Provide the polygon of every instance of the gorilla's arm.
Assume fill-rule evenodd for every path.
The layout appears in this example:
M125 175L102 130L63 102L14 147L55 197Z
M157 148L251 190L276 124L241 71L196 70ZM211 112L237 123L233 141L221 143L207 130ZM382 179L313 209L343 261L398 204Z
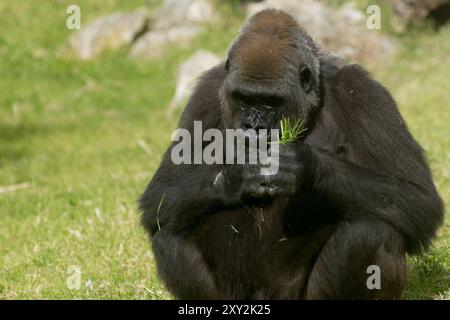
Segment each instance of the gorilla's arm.
M221 205L221 195L213 188L215 179L223 167L219 165L203 165L185 164L175 165L170 158L173 143L165 154L159 168L152 179L140 200L141 218L142 223L152 236L152 248L157 261L158 272L175 295L180 298L187 298L196 299L216 296L216 288L214 280L204 259L203 255L191 239L191 234L202 215L215 210ZM182 116L179 127L186 129L193 135L193 122L197 120L202 121L203 130L221 127L218 91L224 76L224 66L220 65L207 73L199 83Z
M202 254L195 243L191 239L189 231L195 229L195 224L199 221L200 217L219 204L219 199L212 189L214 178L218 170L216 166L196 165L175 165L170 161L170 148L141 199L142 223L152 236L152 247L157 263L158 273L171 291L179 298L199 299L216 296L216 285Z
M204 214L220 206L222 196L212 187L216 178L223 166L219 165L174 164L171 159L171 151L174 145L173 143L166 152L158 169L140 200L140 206L142 213L142 225L153 235L161 228L165 228L176 234L182 234L187 230L192 230L192 225ZM221 128L220 105L218 94L218 89L223 81L224 73L224 65L220 65L210 71L202 78L183 113L179 127L186 129L190 132L193 140L193 122L197 120L202 122L203 131L209 128Z
M310 187L314 193L322 195L347 214L349 219L356 219L376 217L386 220L406 235L409 251L417 251L422 247L427 248L443 218L443 206L431 178L431 174L419 146L410 135L397 110L395 103L385 88L375 81L370 79L366 72L356 65L343 67L327 85L325 103L333 119L346 139L345 143L347 154L342 158L314 146L304 145L302 156L305 167L303 177L310 177Z
M178 234L183 234L186 230L191 230L194 225L203 214L213 211L221 204L220 195L212 188L216 177L220 171L219 165L204 165L184 164L176 165L172 163L170 156L171 146L164 156L159 168L152 179L140 201L141 210L143 211L142 222L144 226L152 235L161 228L167 228Z
M428 181L422 181L423 185L392 175L368 169L347 161L337 159L321 151L313 150L311 153L314 166L312 170L315 177L312 188L313 192L324 196L343 212L347 214L348 219L363 219L373 217L380 218L388 222L407 236L409 252L416 252L422 247L427 248L442 220L442 203L433 185L428 184ZM418 168L418 172L425 168Z

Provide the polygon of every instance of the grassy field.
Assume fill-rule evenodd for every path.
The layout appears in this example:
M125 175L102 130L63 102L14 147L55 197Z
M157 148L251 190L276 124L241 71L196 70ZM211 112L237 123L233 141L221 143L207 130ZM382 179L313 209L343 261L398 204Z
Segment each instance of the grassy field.
M139 226L137 199L150 179L168 142L176 122L165 117L165 109L174 91L174 79L177 65L199 47L223 54L238 30L242 18L234 7L222 4L220 8L230 20L217 22L187 48L172 51L161 60L152 62L134 61L128 58L125 49L106 54L94 61L80 62L65 54L64 44L71 32L65 28L66 7L76 2L81 8L83 21L117 10L130 10L143 4L144 0L72 1L1 0L0 5L0 171L0 187L29 182L29 187L23 190L0 193L0 299L73 299L84 298L107 299L153 299L170 298L156 276L154 262L146 236ZM399 38L399 51L394 59L373 72L393 93L412 132L426 150L440 194L448 207L450 198L450 86L448 82L450 71L450 25L437 31L425 26L413 30ZM447 210L447 219L430 254L424 257L410 259L410 282L404 298L433 298L450 299L450 221ZM81 273L81 289L68 289L67 280L72 275L70 266L77 266Z

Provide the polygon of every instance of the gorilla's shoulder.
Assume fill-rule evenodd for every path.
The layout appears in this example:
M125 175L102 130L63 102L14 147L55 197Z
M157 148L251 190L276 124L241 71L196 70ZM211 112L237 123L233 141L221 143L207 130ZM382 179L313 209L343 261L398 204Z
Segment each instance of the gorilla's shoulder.
M221 63L207 71L199 78L194 91L190 98L188 104L184 110L180 123L180 127L190 127L193 121L198 120L202 120L205 126L218 126L220 117L220 104L219 91L226 76L225 63Z
M344 66L338 70L338 71L331 80L331 83L335 85L342 84L356 83L362 81L370 80L370 76L367 70L366 70L361 66L357 64L350 64L345 66Z
M355 106L355 104L365 108L385 107L395 105L391 96L387 89L380 83L372 78L368 71L358 64L351 64L343 67L328 81L327 88L333 97L346 105L350 105Z
M379 90L384 91L382 92L387 93L386 88L377 81L373 79L369 72L361 66L357 64L351 64L344 66L330 79L329 83L334 87L345 87L349 88L353 87L356 89L367 89L360 92L355 92L358 93L366 92L370 91L371 92Z
M223 62L203 73L199 80L197 84L197 88L201 88L201 90L208 92L208 88L215 89L219 89L222 84L225 78L227 71L226 73L225 63Z

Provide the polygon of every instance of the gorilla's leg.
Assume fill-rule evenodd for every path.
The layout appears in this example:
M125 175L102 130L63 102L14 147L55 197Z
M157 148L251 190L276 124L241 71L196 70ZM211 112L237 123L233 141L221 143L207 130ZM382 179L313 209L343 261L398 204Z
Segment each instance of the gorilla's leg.
M389 225L381 221L356 221L354 222L344 222L340 225L329 239L319 255L309 277L305 298L310 299L400 299L406 280L406 267L404 245L402 236ZM376 280L376 271L367 268L374 265L379 268L379 281L380 288L372 288Z
M212 299L219 298L217 292L213 278L207 266L201 253L193 243L186 239L171 234L163 230L157 231L152 239L152 247L155 258L159 275L163 280L171 292L181 299Z

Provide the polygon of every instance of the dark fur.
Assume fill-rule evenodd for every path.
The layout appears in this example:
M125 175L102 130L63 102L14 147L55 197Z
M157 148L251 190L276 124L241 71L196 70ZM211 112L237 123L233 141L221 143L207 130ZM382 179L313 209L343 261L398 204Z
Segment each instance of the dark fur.
M202 120L204 129L242 126L251 112L237 113L230 91L237 89L252 93L257 101L261 93L280 94L283 98L282 114L307 118L308 133L305 139L295 144L298 160L291 164L298 170L299 180L290 184L295 185L295 196L288 193L270 197L271 201L263 204L247 203L241 198L230 200L242 183L239 178L226 180L221 190L212 184L218 173L233 170L237 166L207 165L173 165L170 159L170 147L141 199L142 223L152 237L153 250L159 273L169 289L177 298L285 299L400 298L405 284L405 254L427 249L443 218L442 203L436 191L421 148L409 133L389 92L357 65L343 66L342 61L322 54L302 29L287 15L278 11L266 11L254 17L231 48L228 62L212 69L204 75L183 114L179 127L192 130L194 120ZM367 267L374 263L381 268L381 290L367 290ZM308 65L312 68L311 90L303 92L298 85L298 67ZM275 112L269 120L261 116L267 127L276 127L280 114ZM164 199L158 214L158 207L164 194Z

